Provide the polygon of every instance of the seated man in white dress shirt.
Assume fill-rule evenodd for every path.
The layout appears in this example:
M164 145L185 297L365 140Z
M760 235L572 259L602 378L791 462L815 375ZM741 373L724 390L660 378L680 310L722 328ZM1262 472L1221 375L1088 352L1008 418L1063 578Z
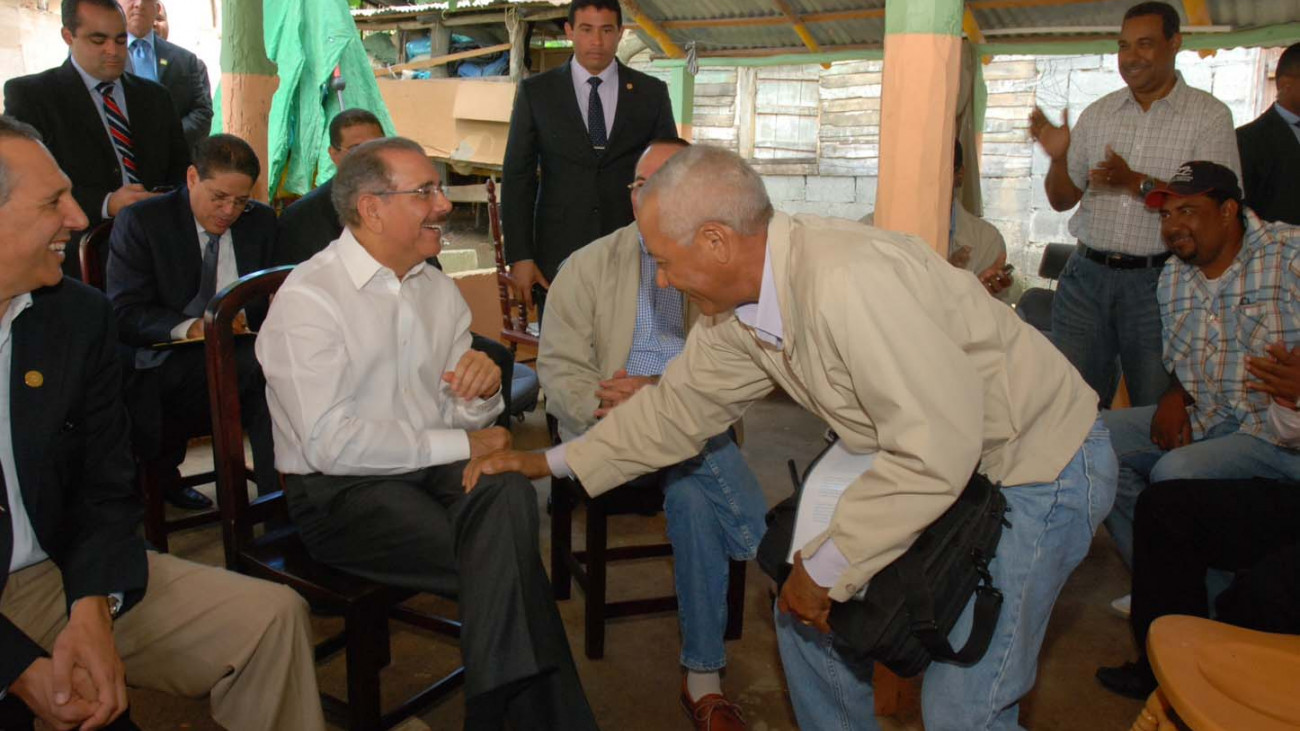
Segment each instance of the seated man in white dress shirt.
M457 598L462 622L461 648L466 668L466 728L596 729L539 554L537 494L520 474L506 474L465 492L460 481L466 460L510 445L509 431L487 427L501 410L500 371L487 355L470 349L470 310L451 279L425 262L441 249L441 226L451 209L435 169L418 144L403 138L384 138L360 145L344 160L334 180L332 198L346 229L338 240L296 268L278 292L257 341L274 428L276 466L284 476L290 514L311 554L323 562L365 578Z

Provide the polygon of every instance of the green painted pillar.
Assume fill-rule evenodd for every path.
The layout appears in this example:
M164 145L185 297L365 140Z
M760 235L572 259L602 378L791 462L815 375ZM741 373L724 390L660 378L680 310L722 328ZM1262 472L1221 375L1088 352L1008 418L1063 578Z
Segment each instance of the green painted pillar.
M668 85L671 102L680 137L692 141L692 128L693 122L695 77L688 69L685 62L671 69Z
M956 129L956 106L959 93L963 0L886 0L884 70L882 95L880 169L875 220L880 227L918 235L942 253L947 253L952 185L952 150Z
M273 96L279 84L276 66L266 57L263 24L263 0L225 0L222 7L221 88L221 119L222 129L247 141L259 155L263 171L269 170L268 145L268 124ZM254 196L263 201L268 200L268 188L273 191L277 185L268 183L264 176L255 185Z

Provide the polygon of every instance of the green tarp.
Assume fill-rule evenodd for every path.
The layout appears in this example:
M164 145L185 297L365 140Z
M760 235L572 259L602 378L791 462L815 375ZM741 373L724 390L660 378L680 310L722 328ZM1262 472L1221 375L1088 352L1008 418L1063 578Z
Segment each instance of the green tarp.
M337 94L325 90L337 65L347 86L342 94L344 108L366 108L378 116L387 134L393 134L393 125L381 96L358 30L350 15L347 0L263 0L265 52L278 69L279 85L274 95L268 127L268 178L272 199L278 195L301 195L333 176L335 168L328 156L328 121L341 110ZM220 91L215 98L214 132L221 131Z

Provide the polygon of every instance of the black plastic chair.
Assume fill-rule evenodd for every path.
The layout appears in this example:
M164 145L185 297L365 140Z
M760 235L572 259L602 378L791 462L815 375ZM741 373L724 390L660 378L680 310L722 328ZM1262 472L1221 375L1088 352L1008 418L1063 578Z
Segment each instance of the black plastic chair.
M1023 293L1015 308L1022 320L1032 325L1046 335L1050 335L1051 327L1051 315L1055 290L1050 288L1035 287L1027 290ZM1070 256L1076 248L1074 244L1052 243L1045 247L1038 271L1038 276L1053 281L1058 279Z

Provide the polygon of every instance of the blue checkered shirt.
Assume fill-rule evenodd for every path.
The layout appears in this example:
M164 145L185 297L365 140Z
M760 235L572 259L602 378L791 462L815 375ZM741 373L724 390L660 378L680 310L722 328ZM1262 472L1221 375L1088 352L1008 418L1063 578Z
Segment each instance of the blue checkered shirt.
M1164 361L1196 403L1189 408L1193 435L1198 440L1220 423L1237 421L1241 433L1252 435L1277 445L1281 442L1268 423L1270 395L1246 390L1246 356L1264 356L1268 345L1283 341L1289 348L1300 344L1300 227L1262 222L1251 210L1244 209L1247 223L1242 248L1229 268L1216 280L1218 292L1196 267L1172 257L1161 274L1157 294L1162 314Z
M669 362L682 352L685 342L684 309L683 294L670 287L660 288L655 285L656 264L641 240L640 273L637 298L637 311L632 346L625 369L629 376L653 376L662 374Z

